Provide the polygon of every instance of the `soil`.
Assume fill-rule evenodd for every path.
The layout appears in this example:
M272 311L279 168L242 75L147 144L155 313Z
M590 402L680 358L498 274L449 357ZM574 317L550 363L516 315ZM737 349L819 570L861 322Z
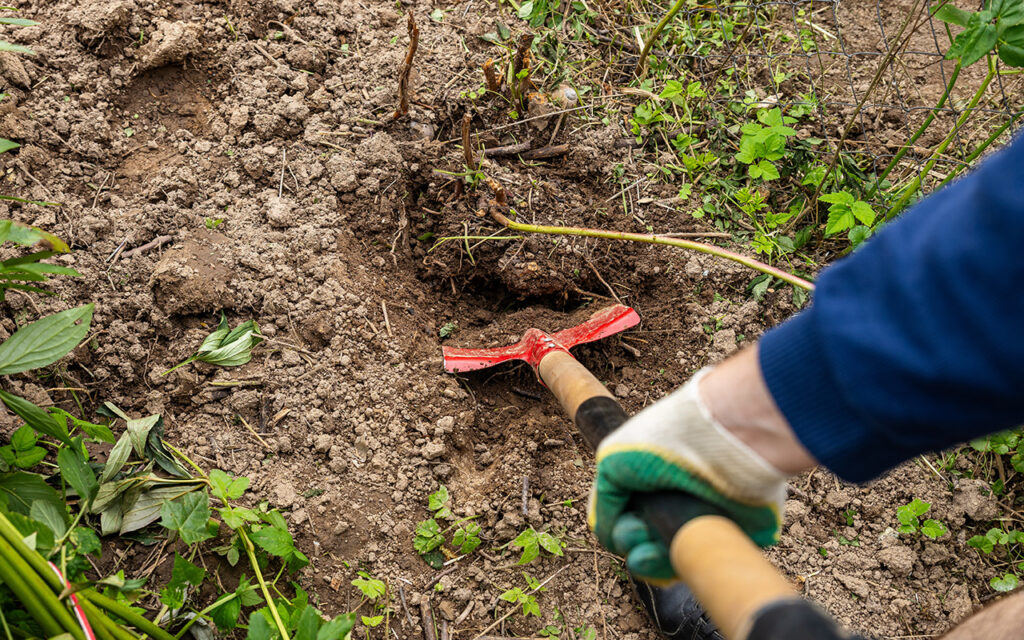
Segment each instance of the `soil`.
M51 300L9 294L0 323L4 337L26 320L88 301L96 303L92 335L59 369L60 386L26 379L13 382L37 403L73 407L65 387L87 388L90 405L110 400L132 414L162 413L169 438L203 465L252 478L251 496L286 510L300 547L313 561L298 580L329 616L348 611L359 601L349 582L361 568L403 590L409 611L395 604L398 637L420 638L418 602L426 597L457 638L471 638L507 609L496 596L524 582L513 552L498 550L526 526L552 530L568 543L564 558L545 557L526 568L536 578L552 578L539 598L541 620L514 616L494 632L531 637L559 611L569 625L592 624L604 638L656 638L624 581L620 560L600 550L583 518L593 459L555 402L525 367L512 365L456 378L441 370L439 330L454 322L447 345L496 346L513 342L527 328L561 329L618 298L637 309L644 322L627 334L577 349L577 354L633 413L676 387L702 366L718 362L797 310L788 288L751 299L749 270L699 254L577 238L450 241L430 251L443 236L493 236L495 225L476 214L486 186L456 199L450 173L463 170L457 139L463 113L474 105L461 94L481 86L480 64L501 52L478 37L494 30L498 8L486 1L444 6L444 21L432 20L430 2L377 3L279 0L184 2L157 0L32 1L18 6L45 24L0 33L40 52L0 66L9 97L0 104L0 133L24 145L4 157L4 192L62 204L48 209L0 203L0 214L53 231L73 245L74 252L54 260L81 271L83 278L54 281ZM1000 510L975 480L938 481L925 465L908 464L867 487L847 486L822 470L794 479L783 540L768 556L810 596L852 628L878 637L939 634L989 598L988 567L964 541ZM623 121L593 115L599 96L561 122L512 126L492 109L475 112L472 128L479 141L490 146L526 139L570 145L567 155L525 164L512 157L488 159L487 174L503 184L514 207L526 220L640 231L715 232L710 224L656 204L678 188L650 183L624 190L610 178L620 164L641 177L650 160L631 147ZM440 482L451 490L455 516L479 516L484 546L438 573L412 550L413 530ZM249 365L228 369L196 363L161 378L160 373L189 356L223 312L233 325L253 317L268 338ZM894 534L896 507L915 497L927 500L952 533L935 542ZM403 11L412 10L421 29L408 116L393 121L397 75L408 45ZM123 567L169 566L171 548L152 560L152 549L132 545L123 551ZM126 253L163 235L172 239L143 253ZM3 414L0 432L8 433L14 420ZM252 424L266 447L236 419ZM591 45L568 54L585 60ZM933 70L928 85L942 87ZM610 96L619 79L605 81Z

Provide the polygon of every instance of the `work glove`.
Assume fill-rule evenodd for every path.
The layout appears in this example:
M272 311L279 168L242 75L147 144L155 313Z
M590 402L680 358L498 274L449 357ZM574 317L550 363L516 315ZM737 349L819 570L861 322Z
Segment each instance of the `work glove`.
M760 546L770 546L778 541L785 498L785 476L717 422L703 403L698 390L700 381L711 369L703 369L676 391L640 412L602 441L596 452L597 467L588 510L588 524L606 548L626 557L627 566L634 575L658 584L676 579L666 544L635 514L626 511L632 492L672 490L688 493L718 508L730 517Z

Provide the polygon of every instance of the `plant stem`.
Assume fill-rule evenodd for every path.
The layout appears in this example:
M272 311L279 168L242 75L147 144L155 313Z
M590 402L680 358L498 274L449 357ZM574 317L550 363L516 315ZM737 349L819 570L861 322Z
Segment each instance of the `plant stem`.
M126 606L91 589L80 591L79 595L94 605L120 618L143 633L149 635L155 640L174 640L173 636L163 629L143 616L133 611Z
M952 89L955 84L962 69L962 59L958 59L943 93L939 100L919 128L898 151L884 170L875 181L871 189L866 195L865 200L872 198L876 193L882 183L914 144L924 133L935 118L948 99Z
M252 568L271 613L273 619L283 640L290 640L287 630L280 617L261 571L258 564L253 544L246 533L244 526L235 530L242 541Z
M240 592L234 592L229 594L226 594L210 605L200 611L183 626L174 637L179 640L197 620L207 616L212 610L229 601L239 597ZM256 587L250 587L245 591L254 590Z
M171 372L185 365L195 361L197 357L193 356L167 370L160 374L161 377L165 376Z
M13 563L9 562L6 549L11 549L10 545L0 540L0 579L13 593L16 598L23 604L30 615L40 626L45 634L51 637L62 634L65 630L57 622L43 602L39 594L35 593L25 582L19 572L15 570ZM14 554L13 549L9 553Z
M675 16L680 10L686 0L677 0L674 4L656 26L649 36L645 43L635 70L635 75L642 77L645 74L647 57L653 44L664 28Z
M979 88L948 135L933 152L924 168L904 191L900 198L885 216L887 220L899 214L913 195L917 193L925 179L940 157L946 150L977 106L997 72L994 58L990 55L988 59L989 70Z
M28 603L33 602L46 608L45 618L35 618L45 629L52 627L60 629L57 633L70 633L75 640L85 640L84 632L64 604L57 597L49 586L15 550L6 540L0 540L0 557L5 565L4 569L6 573L3 577L4 581L12 585L16 584ZM47 572L52 569L47 564ZM38 612L38 607L33 616Z
M965 159L963 164L955 168L939 185L939 187L945 186L964 170L986 150L997 139L1022 115L1024 115L1024 111L1020 111L1012 115L1010 119L994 131L992 135L988 138Z
M666 245L692 250L733 261L760 272L774 276L792 285L813 292L814 284L797 276L734 252L711 245L682 239L666 237L653 234L644 234L610 231L589 228L535 225L513 221L500 213L492 211L492 217L500 224L514 231L538 233L552 235L564 235L592 237Z

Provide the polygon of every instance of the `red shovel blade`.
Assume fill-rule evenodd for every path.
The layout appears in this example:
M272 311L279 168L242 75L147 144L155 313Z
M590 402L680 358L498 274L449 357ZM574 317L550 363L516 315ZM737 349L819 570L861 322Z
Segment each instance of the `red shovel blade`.
M640 317L632 308L621 305L615 305L596 313L583 323L550 335L536 328L528 329L520 341L510 346L485 349L467 349L443 346L443 355L445 370L450 373L463 372L484 369L507 361L522 360L536 368L543 356L553 350L567 350L577 345L599 340L634 326L640 322Z

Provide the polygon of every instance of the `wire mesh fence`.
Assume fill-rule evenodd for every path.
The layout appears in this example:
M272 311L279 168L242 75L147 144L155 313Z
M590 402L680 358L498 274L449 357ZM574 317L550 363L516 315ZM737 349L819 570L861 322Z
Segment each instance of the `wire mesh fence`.
M1008 141L1024 113L1024 69L1008 66L994 53L971 65L961 65L946 55L962 27L944 22L934 15L937 5L921 0L781 0L730 2L723 0L687 1L672 23L677 35L653 50L656 62L684 69L707 88L707 100L719 110L744 118L748 107L777 107L811 114L814 135L823 139L815 152L842 166L856 166L867 176L879 176L892 163L890 194L917 181L925 192L956 176L984 151ZM656 22L666 6L660 3L630 17L634 25ZM958 8L973 12L982 6L957 0Z

